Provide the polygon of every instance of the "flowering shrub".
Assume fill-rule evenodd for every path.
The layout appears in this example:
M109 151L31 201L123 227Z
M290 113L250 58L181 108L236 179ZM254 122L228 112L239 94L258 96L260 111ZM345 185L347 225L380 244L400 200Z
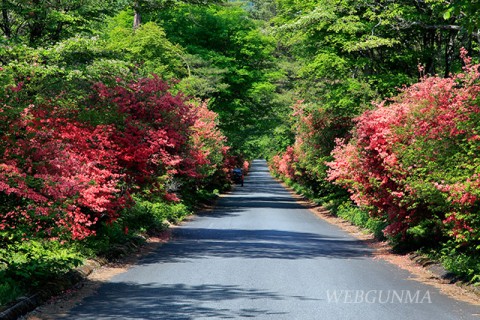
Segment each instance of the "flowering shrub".
M195 163L193 163L197 169L197 174L192 174L204 178L213 175L217 170L221 169L223 163L226 138L217 127L218 115L207 108L207 104L204 102L194 106L193 109L196 118L191 136L191 142L194 147L192 151L192 157L188 158Z
M401 166L397 166L398 160L391 147L397 137L392 134L392 124L401 123L405 115L405 109L403 105L398 105L386 107L381 103L375 110L366 112L357 119L358 123L355 129L355 138L345 145L339 140L339 146L332 153L336 161L328 163L332 169L329 173L329 179L347 187L352 194L352 198L358 205L371 208L374 214L379 213L374 209L380 209L381 213L387 215L390 222L385 232L391 234L396 234L406 230L401 228L409 226L403 219L408 219L411 212L406 209L412 204L403 202L404 191L401 185L405 172Z
M67 230L74 239L81 239L94 232L89 228L103 215L113 218L117 209L123 206L125 199L119 195L118 185L123 176L118 169L115 150L109 138L112 128L108 126L92 127L62 118L39 118L40 112L31 106L22 114L21 121L14 124L15 128L11 136L4 140L5 149L0 166L0 189L3 198L13 204L0 219L0 230L16 229L20 221L26 236L43 235L49 237L59 237L62 230Z
M57 107L54 99L41 105L30 105L15 115L14 108L6 104L14 102L18 106L29 101L21 94L21 85L11 88L8 101L4 101L0 114L4 135L0 143L1 158L0 167L0 197L2 201L0 221L0 237L7 239L14 233L16 240L32 237L82 239L95 233L95 225L100 221L112 221L118 218L121 209L132 203L131 193L141 193L154 199L162 196L164 201L179 201L176 191L172 186L176 180L187 179L198 180L214 174L223 164L225 139L216 127L216 114L208 110L205 104L193 105L180 94L173 96L169 90L169 86L156 77L125 83L119 79L115 85L96 84L87 105L76 105Z
M301 185L309 190L307 192L316 197L326 197L333 193L338 193L337 188L330 183L326 182L327 170L326 161L331 160L331 151L335 145L335 138L347 134L352 122L344 116L335 114L322 108L315 106L306 105L301 100L293 106L293 111L292 115L294 124L295 136L295 141L293 146L288 147L286 151L273 157L270 164L272 171L281 176Z
M384 217L388 224L384 232L389 236L403 235L417 232L422 225L428 228L435 226L440 229L439 233L450 236L457 246L478 252L480 221L477 211L480 203L479 149L480 111L478 94L480 90L478 65L473 65L462 49L465 66L463 72L446 79L438 77L425 77L418 83L406 89L389 104L384 103L358 117L351 141L340 140L333 154L335 160L330 163L329 179L348 189L357 204L371 209L372 214Z
M126 171L129 182L141 185L154 183L158 176L192 172L191 168L183 157L191 131L190 128L195 124L195 116L190 106L181 95L172 96L166 83L156 77L152 79L146 78L127 84L118 83L115 87L108 87L100 83L95 88L98 93L98 99L96 107L100 110L106 105L114 105L117 112L123 116L122 122L117 124L117 128L112 137L115 142L119 147L119 164Z
M272 167L275 168L275 171L282 176L291 180L295 180L296 178L295 167L298 162L298 158L296 155L292 146L289 146L283 154L279 155L275 155L272 160Z

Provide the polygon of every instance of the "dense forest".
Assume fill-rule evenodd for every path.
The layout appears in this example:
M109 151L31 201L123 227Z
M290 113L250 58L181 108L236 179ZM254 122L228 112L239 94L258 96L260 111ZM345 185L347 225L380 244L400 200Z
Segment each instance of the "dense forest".
M480 37L479 4L473 1L271 0L238 1L192 0L76 0L32 1L0 0L0 133L0 306L39 287L94 256L111 254L119 244L137 242L181 219L231 186L231 168L242 167L248 171L248 159L266 158L274 174L333 213L372 230L378 238L385 238L399 251L417 250L443 262L449 270L468 282L480 282L480 156L479 47Z

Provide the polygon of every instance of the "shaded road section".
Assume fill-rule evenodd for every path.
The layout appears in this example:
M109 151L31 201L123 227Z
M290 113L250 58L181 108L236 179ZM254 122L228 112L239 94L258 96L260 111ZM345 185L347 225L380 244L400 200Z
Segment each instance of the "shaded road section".
M480 319L478 307L454 300L439 293L437 289L412 280L412 274L382 260L374 258L372 249L339 229L318 218L296 202L286 190L269 175L265 161L253 161L252 169L243 187L238 186L234 192L221 198L214 212L203 213L176 229L172 240L141 260L134 267L103 284L95 295L89 297L70 311L66 319L251 319L422 319Z

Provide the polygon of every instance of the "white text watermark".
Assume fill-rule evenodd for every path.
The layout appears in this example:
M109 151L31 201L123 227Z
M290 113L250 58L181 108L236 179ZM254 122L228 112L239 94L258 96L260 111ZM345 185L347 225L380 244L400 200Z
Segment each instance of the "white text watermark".
M327 290L327 298L329 303L343 303L360 304L364 303L369 304L392 304L396 303L405 304L415 304L432 303L430 293L428 290Z

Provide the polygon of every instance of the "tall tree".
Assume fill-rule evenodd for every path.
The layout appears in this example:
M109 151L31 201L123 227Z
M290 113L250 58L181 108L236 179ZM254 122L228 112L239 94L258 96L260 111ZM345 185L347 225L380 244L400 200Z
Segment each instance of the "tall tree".
M219 114L220 126L234 148L241 150L252 156L260 154L259 141L264 136L273 136L272 130L282 122L279 117L283 110L279 110L283 104L279 100L276 83L282 76L274 62L275 41L272 37L263 33L256 22L250 18L243 5L238 3L205 7L186 5L177 7L161 12L158 23L164 26L167 36L171 42L180 44L190 54L189 58L192 68L190 76L179 84L202 89L203 97L210 99L210 107Z
M0 3L1 16L0 23L0 31L6 39L21 40L27 41L29 45L36 46L44 42L53 43L65 38L85 32L89 33L93 24L102 21L105 16L113 14L124 5L124 0L108 0L104 1L90 0L59 0L45 1L35 0L31 1L15 0L2 0Z
M177 5L184 3L191 4L205 5L215 3L220 3L226 0L134 0L132 4L133 11L134 15L133 28L136 29L141 25L142 21L142 16L144 12L149 12L162 10Z
M247 6L248 10L251 14L252 18L260 20L269 21L276 16L277 12L277 5L275 0L252 0L250 1L246 1L248 5Z

